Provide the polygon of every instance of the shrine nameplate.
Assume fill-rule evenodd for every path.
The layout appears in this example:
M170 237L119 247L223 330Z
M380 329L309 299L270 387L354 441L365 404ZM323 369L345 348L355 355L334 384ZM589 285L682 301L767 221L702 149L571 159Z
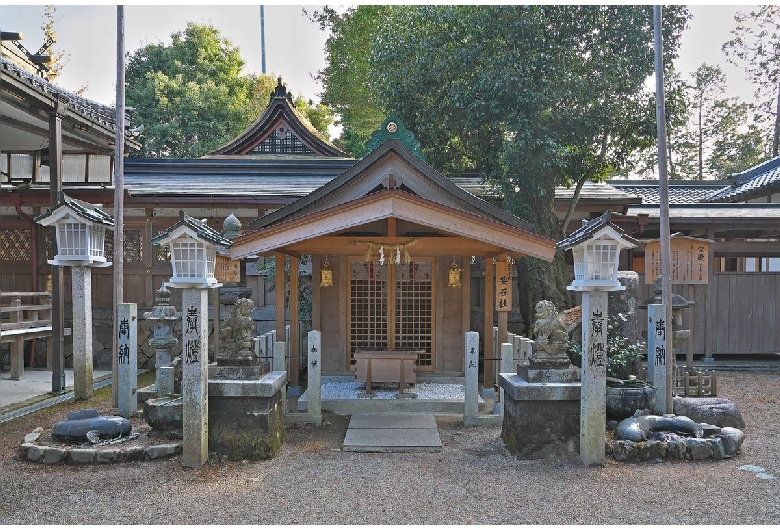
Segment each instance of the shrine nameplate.
M236 283L240 282L240 260L230 260L227 256L216 255L215 272L215 277L218 282L223 283Z

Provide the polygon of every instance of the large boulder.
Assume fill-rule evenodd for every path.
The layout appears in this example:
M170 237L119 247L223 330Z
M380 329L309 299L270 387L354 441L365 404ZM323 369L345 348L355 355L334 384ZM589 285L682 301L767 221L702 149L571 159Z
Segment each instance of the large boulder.
M100 416L96 409L86 409L79 411L72 411L68 413L68 419L57 422L52 428L52 439L56 441L81 443L91 441L90 437L105 439L129 435L132 428L130 421L122 416Z
M729 427L744 430L745 424L740 412L736 405L727 399L715 397L675 397L673 401L673 411L675 415L681 416L685 416L699 423L707 423L715 425L719 427Z

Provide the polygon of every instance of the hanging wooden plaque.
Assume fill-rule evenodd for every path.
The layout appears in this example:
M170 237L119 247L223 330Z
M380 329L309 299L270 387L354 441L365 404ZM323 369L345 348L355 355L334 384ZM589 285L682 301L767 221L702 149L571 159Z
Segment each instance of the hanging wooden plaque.
M496 262L496 272L495 277L496 285L495 289L496 301L496 311L507 312L511 310L512 304L512 279L509 264L506 260L500 260Z
M240 260L230 260L227 256L217 255L216 257L215 270L215 277L218 282L223 283L236 283L240 282Z

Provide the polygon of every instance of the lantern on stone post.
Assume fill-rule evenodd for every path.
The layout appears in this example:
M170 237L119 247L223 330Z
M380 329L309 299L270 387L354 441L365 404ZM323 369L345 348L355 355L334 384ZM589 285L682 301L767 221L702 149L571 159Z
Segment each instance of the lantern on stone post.
M232 246L232 242L202 221L192 218L181 210L179 222L152 239L152 243L167 246L170 250L173 275L166 286L182 289L182 388L183 410L183 439L182 462L185 467L202 467L208 456L208 300L207 289L220 287L215 275L216 257L218 250L223 254L226 248Z
M601 465L604 461L604 432L606 421L606 381L608 313L607 302L608 292L626 289L617 280L620 250L635 247L640 243L611 222L611 210L599 217L583 223L581 227L558 244L557 248L564 250L571 249L574 257L575 279L566 289L582 292L582 346L580 459L587 465Z
M48 263L58 266L70 266L72 279L74 398L78 400L90 399L93 394L92 324L91 267L107 267L113 264L105 259L105 229L113 229L114 219L95 205L70 198L60 190L57 204L50 211L35 218L36 222L43 226L55 226L58 253Z

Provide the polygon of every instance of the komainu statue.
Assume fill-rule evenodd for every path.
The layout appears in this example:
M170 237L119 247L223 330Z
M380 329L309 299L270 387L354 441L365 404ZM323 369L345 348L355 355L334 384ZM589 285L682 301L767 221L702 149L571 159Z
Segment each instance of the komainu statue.
M232 306L231 313L224 321L220 330L220 349L216 360L218 365L246 365L255 364L256 360L254 355L253 338L256 327L255 323L251 316L253 305L252 300L247 298L238 298Z
M568 346L568 334L566 326L561 319L559 314L555 306L552 302L545 300L540 300L535 307L534 342L534 352L537 357L567 357L566 351Z

